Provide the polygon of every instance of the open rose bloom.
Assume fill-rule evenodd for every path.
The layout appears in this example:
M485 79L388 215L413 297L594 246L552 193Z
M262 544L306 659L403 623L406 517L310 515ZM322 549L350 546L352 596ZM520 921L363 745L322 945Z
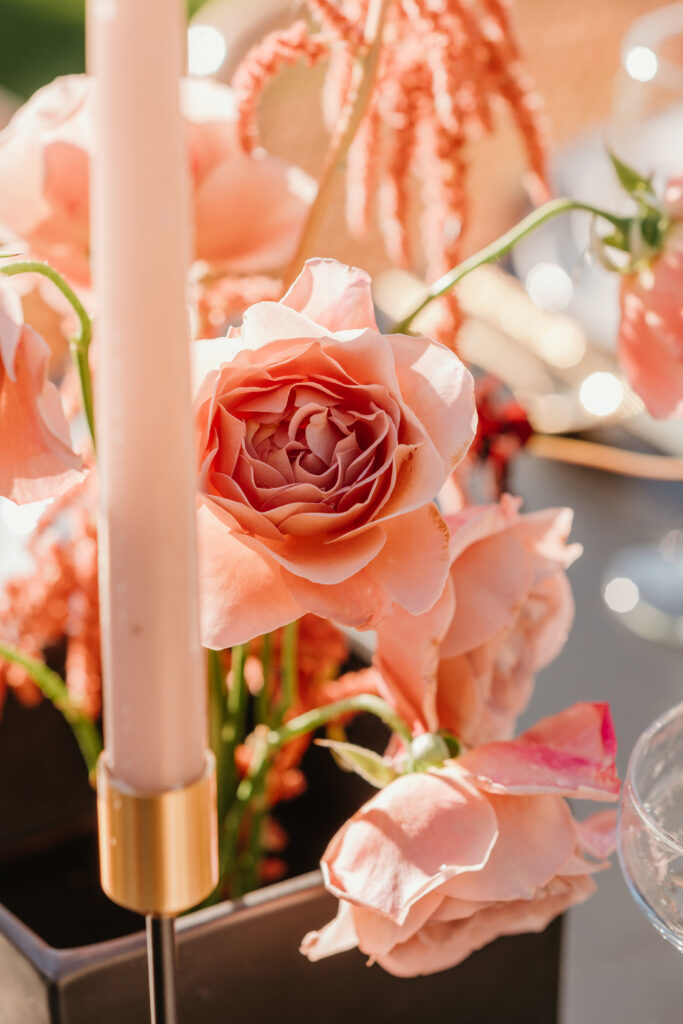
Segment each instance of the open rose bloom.
M365 804L333 838L321 860L326 887L341 900L337 917L320 931L307 934L301 949L312 961L355 947L398 977L427 974L451 967L499 935L542 930L557 914L589 897L596 888L591 875L607 866L605 859L614 847L615 813L601 812L580 823L575 820L564 797L615 801L619 788L614 766L616 744L608 709L600 704L578 704L557 716L543 720L516 740L483 745L426 772L401 775Z
M423 338L378 333L367 274L330 260L312 260L280 303L262 302L248 309L241 328L222 340L195 343L196 409L201 500L199 526L204 643L221 649L297 619L305 610L363 630L376 626L396 604L414 614L427 611L441 595L449 573L448 531L432 499L466 452L474 433L473 379L458 358L445 347Z
M566 640L575 610L565 570L581 551L580 546L566 543L573 516L569 508L521 515L519 500L505 494L499 503L467 507L456 515L444 516L449 530L449 576L439 600L425 615L412 616L397 608L379 627L376 659L377 687L415 731L433 731L441 726L470 745L512 736L517 717L526 707L533 691L535 674L557 656Z
M194 218L195 257L235 273L269 272L284 267L294 252L315 186L305 174L283 160L260 151L250 155L243 154L237 139L235 102L230 88L208 80L188 78L182 81L181 100L186 133ZM93 80L84 74L61 77L38 91L17 113L0 135L0 222L5 236L24 240L35 257L48 260L75 285L87 288L90 284L89 178L94 136Z
M20 297L8 282L0 280L0 494L19 504L54 497L77 480L82 465L81 458L72 449L69 430L57 388L46 379L50 351L44 340L30 327L24 323Z

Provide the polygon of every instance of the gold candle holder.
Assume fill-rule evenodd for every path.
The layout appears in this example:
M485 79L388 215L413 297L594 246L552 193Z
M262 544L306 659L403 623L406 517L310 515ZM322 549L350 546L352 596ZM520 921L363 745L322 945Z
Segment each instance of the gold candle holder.
M215 758L207 752L205 771L200 778L186 786L156 793L138 792L111 776L104 753L98 761L97 779L99 840L101 883L105 894L116 903L144 915L173 916L191 908L207 897L218 882L218 857Z

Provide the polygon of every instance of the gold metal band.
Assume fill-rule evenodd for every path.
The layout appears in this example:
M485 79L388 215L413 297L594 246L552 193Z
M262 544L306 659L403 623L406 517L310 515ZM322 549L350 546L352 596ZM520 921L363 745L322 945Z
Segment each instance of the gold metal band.
M215 758L207 751L206 769L200 778L187 786L158 793L143 793L135 791L110 775L104 753L99 759L97 777L99 840L101 881L104 892L115 902L138 913L171 916L189 909L205 899L218 883L218 860Z

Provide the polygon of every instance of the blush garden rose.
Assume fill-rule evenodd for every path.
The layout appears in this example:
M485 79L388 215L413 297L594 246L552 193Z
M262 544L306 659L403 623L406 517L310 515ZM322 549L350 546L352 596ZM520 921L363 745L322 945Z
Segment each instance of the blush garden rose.
M24 323L20 297L8 282L0 279L0 438L0 494L19 504L54 497L77 480L82 465L81 458L72 449L68 426L57 389L46 377L50 352L49 347L36 331Z
M535 674L557 656L564 645L573 619L574 604L565 570L580 553L580 544L566 544L573 516L570 509L551 509L521 515L520 500L506 494L496 504L468 506L456 515L444 515L450 532L450 570L447 584L438 602L425 615L413 616L398 608L379 626L375 664L377 689L417 731L444 728L471 745L512 737L517 716L525 709L533 691Z
M280 303L262 302L247 310L242 327L221 341L195 342L196 414L201 502L199 525L204 642L211 647L228 647L279 626L308 611L360 629L374 628L396 604L415 614L431 608L443 590L449 570L448 531L432 500L467 450L473 436L475 417L472 377L452 351L425 338L378 333L367 274L331 260L311 260Z
M188 78L182 81L181 100L186 136L194 225L195 257L234 273L266 273L284 266L293 255L315 185L303 172L284 161L261 150L247 156L240 148L236 125L237 111L231 88L209 80ZM90 284L90 258L89 179L94 137L93 80L84 74L60 77L34 94L0 134L0 223L11 236L25 240L34 256L48 261L75 285L86 289Z
M338 916L320 931L307 934L301 951L314 961L356 946L390 973L404 977L427 974L457 965L474 951L500 935L542 930L557 914L589 897L595 889L591 874L609 866L605 859L614 849L615 813L601 812L580 823L574 820L564 796L605 801L616 801L620 787L615 770L616 741L607 705L582 703L543 721L514 741L487 744L429 771L402 775L382 789L347 822L329 844L321 863L326 888L340 899Z

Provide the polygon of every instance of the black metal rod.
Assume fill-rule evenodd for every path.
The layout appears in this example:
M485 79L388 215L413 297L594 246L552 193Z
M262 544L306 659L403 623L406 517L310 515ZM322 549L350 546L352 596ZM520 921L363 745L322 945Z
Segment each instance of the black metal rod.
M177 952L175 932L175 918L147 915L146 922L148 969L151 1019L152 1024L178 1024L176 983L177 965Z

